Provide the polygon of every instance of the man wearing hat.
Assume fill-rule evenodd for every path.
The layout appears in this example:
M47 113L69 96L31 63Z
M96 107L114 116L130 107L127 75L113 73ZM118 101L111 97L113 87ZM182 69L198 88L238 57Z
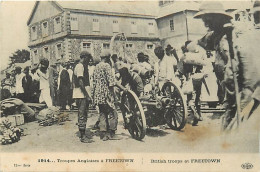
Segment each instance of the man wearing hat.
M114 88L115 82L115 78L113 77L112 70L111 66L109 65L110 61L110 53L107 51L103 51L101 54L101 61L100 63L96 65L93 75L93 87L92 91L94 104L98 106L99 108L100 113L99 124L100 131L101 133L100 138L104 141L116 138L115 133L117 129L117 124L118 120L117 117L117 113L115 113L115 103L114 105L115 99Z
M252 93L255 89L256 81L252 76L259 76L260 73L255 71L259 71L259 61L257 61L257 56L260 54L258 46L260 42L256 37L257 36L250 31L244 34L232 33L237 29L230 26L230 20L233 18L229 14L225 12L223 5L219 2L206 2L201 5L200 10L193 18L201 18L206 26L211 31L197 43L207 50L216 50L215 62L215 66L214 70L218 80L224 88L225 92L224 106L226 109L224 120L224 124L223 128L225 129L233 119L236 113L237 104L236 103L236 96L233 77L233 72L237 72L231 70L231 57L234 56L232 63L236 65L238 75L237 80L238 80L239 90L241 94L241 110L245 107L252 97L251 98Z
M74 84L73 97L76 101L78 108L78 126L80 134L80 141L84 143L89 143L94 142L88 138L85 134L87 119L87 114L89 106L89 102L91 102L90 91L89 93L90 86L88 68L89 61L93 58L91 54L90 53L86 51L82 51L80 54L80 60L76 65L74 71Z

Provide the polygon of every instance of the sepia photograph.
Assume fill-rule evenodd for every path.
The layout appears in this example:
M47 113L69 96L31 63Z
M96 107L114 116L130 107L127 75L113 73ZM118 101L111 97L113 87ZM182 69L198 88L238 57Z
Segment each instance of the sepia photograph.
M1 65L0 76L1 81L0 108L0 171L174 171L260 171L260 106L260 0L223 1L201 0L197 1L183 0L131 0L33 1L5 1L0 1L0 53Z

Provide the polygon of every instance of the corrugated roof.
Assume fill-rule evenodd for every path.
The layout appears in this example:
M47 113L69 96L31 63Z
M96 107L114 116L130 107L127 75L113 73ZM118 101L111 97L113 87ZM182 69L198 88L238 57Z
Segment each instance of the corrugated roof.
M62 8L67 9L82 10L98 12L111 13L116 13L136 15L138 15L157 16L158 3L155 1L123 1L125 2L119 1L74 1L76 2L68 1L56 1Z

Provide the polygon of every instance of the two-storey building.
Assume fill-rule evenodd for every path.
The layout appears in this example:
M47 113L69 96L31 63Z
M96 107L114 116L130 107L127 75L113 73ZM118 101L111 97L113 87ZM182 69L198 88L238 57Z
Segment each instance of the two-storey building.
M156 20L160 37L161 43L164 47L170 44L174 47L178 49L188 40L196 40L202 37L206 32L206 30L202 21L192 17L198 12L200 4L199 2L191 1L178 1L169 0L165 1L159 1L159 9L158 16Z
M90 51L96 59L99 58L99 55L103 49L110 49L110 41L113 36L118 33L124 33L127 38L127 42L125 45L126 52L128 56L136 56L137 53L143 51L143 52L152 51L156 44L159 44L159 40L158 29L156 21L156 15L148 13L144 8L139 8L142 4L149 8L150 3L144 2L137 3L135 2L126 2L90 1L86 2L80 1L75 2L57 1L37 1L34 7L30 17L27 23L29 30L29 46L31 53L32 63L38 63L40 58L45 57L50 59L51 64L55 63L58 59L78 59L81 51L86 50ZM121 44L120 40L115 40L115 46L118 41L118 48L114 48L120 55L121 48Z

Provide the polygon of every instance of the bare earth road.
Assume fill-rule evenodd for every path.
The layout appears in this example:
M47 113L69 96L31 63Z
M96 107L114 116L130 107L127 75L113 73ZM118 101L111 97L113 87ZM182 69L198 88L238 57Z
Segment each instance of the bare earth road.
M77 112L68 112L70 120L65 122L61 125L56 124L44 127L35 122L28 123L20 127L24 129L25 136L22 136L20 141L13 144L1 146L1 151L4 152L91 152L95 153L104 152L111 153L121 151L119 152L134 153L147 152L154 153L158 152L171 153L199 153L240 152L257 153L259 148L257 136L246 135L250 137L245 138L239 134L235 134L234 138L230 139L231 135L224 135L220 133L221 119L221 114L204 113L203 116L204 120L197 125L199 126L191 126L188 122L182 131L176 131L169 129L161 129L158 127L148 129L145 138L141 141L133 140L127 130L123 129L122 115L119 112L119 121L117 134L123 139L121 140L115 140L103 141L99 139L98 132L91 130L97 119L98 115L95 111L91 111L87 124L87 134L93 136L94 142L88 144L80 142L78 136L78 130L76 125L77 121ZM249 142L251 146L247 146Z

